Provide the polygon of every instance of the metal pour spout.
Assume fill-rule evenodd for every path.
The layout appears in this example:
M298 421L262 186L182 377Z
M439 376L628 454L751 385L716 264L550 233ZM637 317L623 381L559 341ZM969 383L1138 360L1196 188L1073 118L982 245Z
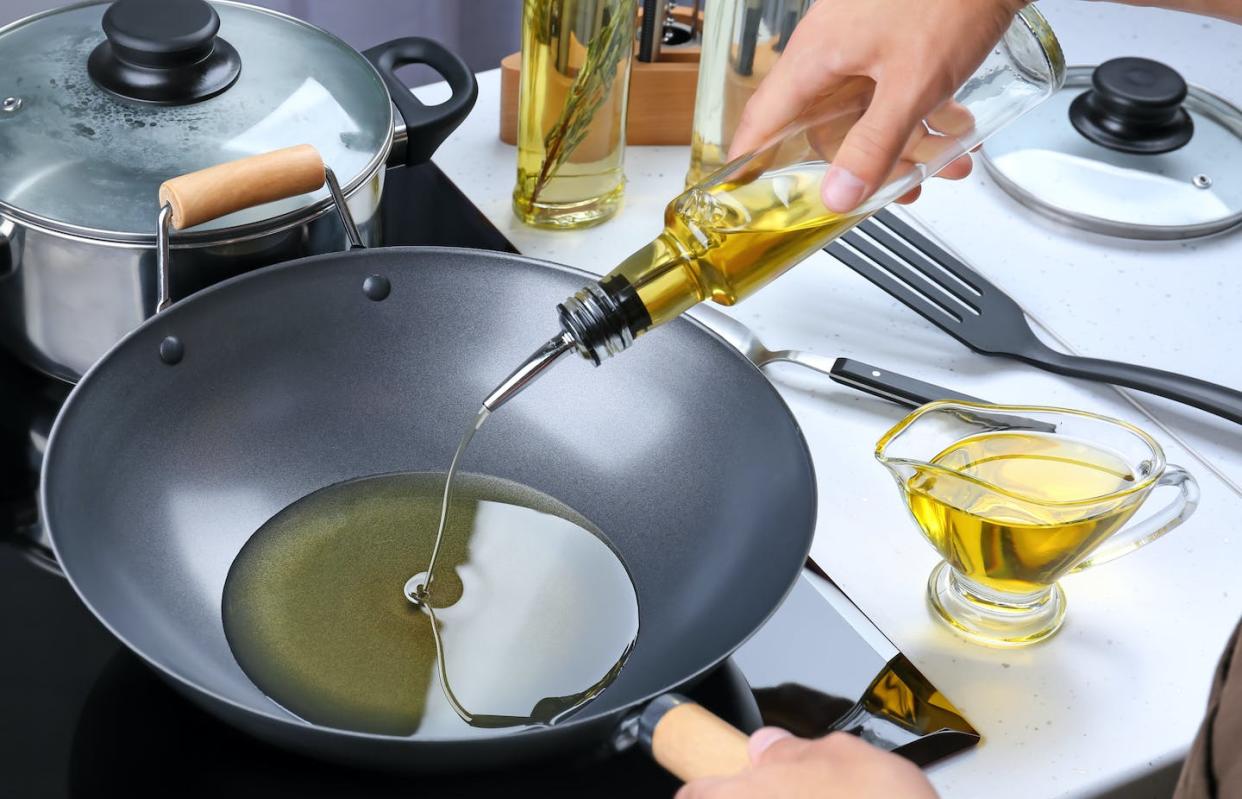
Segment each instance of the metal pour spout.
M588 285L557 306L562 330L540 347L490 393L483 402L483 408L490 412L495 411L540 377L550 367L569 353L576 352L596 365L629 347L635 338L620 304L599 282Z
M570 353L577 349L577 343L570 333L562 331L545 343L528 358L490 393L483 401L483 407L492 413L535 381L554 364Z

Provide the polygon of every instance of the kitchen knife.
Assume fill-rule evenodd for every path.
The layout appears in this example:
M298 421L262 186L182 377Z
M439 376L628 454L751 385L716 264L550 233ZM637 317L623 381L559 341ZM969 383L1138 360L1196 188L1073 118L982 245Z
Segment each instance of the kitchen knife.
M938 400L951 400L974 403L987 403L987 401L897 373L881 369L862 362L846 358L837 358L828 374L832 380L871 395L913 408ZM1025 417L1000 414L963 412L958 415L973 424L989 428L1010 428L1055 433L1057 429L1054 424Z

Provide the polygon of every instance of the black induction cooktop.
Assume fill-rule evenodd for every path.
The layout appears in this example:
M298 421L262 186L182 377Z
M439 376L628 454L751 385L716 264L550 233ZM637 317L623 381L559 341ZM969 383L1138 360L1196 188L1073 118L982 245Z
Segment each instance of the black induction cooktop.
M41 376L0 353L0 797L237 796L299 797L472 796L538 793L545 796L671 796L677 785L641 752L599 753L586 760L545 762L513 771L430 777L362 772L319 762L273 748L235 731L184 700L107 632L84 607L58 571L41 535L35 508L38 465L46 435L70 387ZM844 728L923 765L975 745L979 735L827 577L811 564L775 616L729 661L697 688L694 698L746 731L774 723L808 736ZM385 191L386 243L476 247L513 252L514 248L434 165L390 170Z

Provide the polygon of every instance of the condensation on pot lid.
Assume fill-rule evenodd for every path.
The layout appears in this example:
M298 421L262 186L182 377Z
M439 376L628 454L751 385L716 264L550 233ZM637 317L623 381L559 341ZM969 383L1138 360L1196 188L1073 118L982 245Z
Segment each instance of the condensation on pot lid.
M365 179L386 154L391 140L392 108L386 88L366 60L340 40L293 18L242 4L215 2L210 5L218 13L218 30L198 19L176 20L192 39L215 35L234 50L240 63L221 63L217 81L209 73L207 90L181 101L165 97L127 98L124 78L91 65L105 39L105 12L114 7L104 3L71 6L25 19L0 30L0 210L58 229L114 240L154 240L160 183L174 176L243 157L301 143L313 144L347 188ZM235 213L195 229L212 231L263 222L326 200L327 190ZM124 56L153 43L130 36L123 26L150 21L119 16L107 41ZM183 0L150 0L146 5L168 12L197 5ZM136 58L178 58L183 37L170 39L169 50Z
M1010 127L999 132L982 146L982 161L998 184L1023 204L1051 218L1082 229L1134 239L1184 239L1216 233L1242 223L1242 111L1205 89L1186 86L1172 69L1144 59L1116 59L1097 67L1071 66L1063 89ZM1185 95L1179 100L1178 85Z

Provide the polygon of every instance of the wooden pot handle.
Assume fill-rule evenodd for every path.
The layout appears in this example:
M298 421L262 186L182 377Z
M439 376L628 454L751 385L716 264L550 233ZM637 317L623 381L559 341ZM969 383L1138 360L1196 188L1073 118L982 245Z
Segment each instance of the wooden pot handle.
M706 777L732 776L749 768L748 736L698 704L674 695L666 695L656 699L644 710L640 723L643 738L655 760L663 767L684 782Z
M174 228L182 230L246 208L295 196L320 189L325 183L325 168L318 151L310 144L302 144L217 165L167 180L159 188L160 206L168 204L172 208L171 222Z

